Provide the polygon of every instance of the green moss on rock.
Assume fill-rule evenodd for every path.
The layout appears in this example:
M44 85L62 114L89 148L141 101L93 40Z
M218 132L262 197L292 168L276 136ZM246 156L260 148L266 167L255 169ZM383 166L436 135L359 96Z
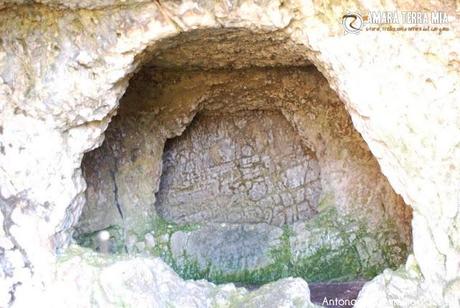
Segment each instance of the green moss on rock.
M305 223L305 228L316 231L320 244L303 255L294 255L291 245L291 240L295 235L291 227L284 226L280 244L270 251L270 256L273 261L270 265L253 270L246 269L233 273L225 273L208 263L205 267L199 265L198 261L186 255L182 256L181 261L175 260L169 250L165 259L184 279L205 279L217 283L235 282L245 284L261 284L287 277L299 277L311 282L338 281L344 281L358 279L371 279L387 268L395 269L403 262L407 255L407 248L399 238L396 227L390 222L385 223L374 231L369 230L365 223L357 221L350 217L340 217L333 207L325 209L317 216ZM336 234L338 240L327 241L331 234Z
M299 277L311 282L340 281L359 279L371 279L387 268L395 269L403 263L407 255L408 249L400 238L395 225L388 221L373 229L369 229L366 223L347 215L339 215L334 207L323 204L320 208L320 213L308 221L299 223L293 227L285 225L278 245L271 249L269 253L270 265L250 270L246 269L229 273L224 271L213 264L211 259L206 265L185 253L179 258L175 258L171 250L171 237L176 231L191 232L199 229L201 225L178 225L157 217L152 223L150 233L154 235L156 244L152 247L146 247L144 253L160 257L176 271L183 279L206 279L215 283L222 283L231 282L254 285L263 284L283 278L290 277ZM124 236L122 228L114 226L108 228L114 243L114 252L120 254L124 253ZM96 232L80 236L77 240L80 245L97 249ZM144 241L145 233L136 235L139 241ZM292 243L297 243L295 248Z

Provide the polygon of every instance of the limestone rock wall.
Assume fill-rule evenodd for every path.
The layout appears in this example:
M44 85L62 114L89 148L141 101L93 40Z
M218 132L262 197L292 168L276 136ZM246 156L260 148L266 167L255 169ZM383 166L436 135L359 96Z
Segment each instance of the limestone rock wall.
M181 2L141 3L114 1L26 1L8 1L0 1L0 28L2 35L0 45L0 124L1 128L0 183L2 199L0 219L3 223L0 242L2 263L1 305L39 303L44 288L49 285L55 249L66 245L69 240L68 230L77 222L83 205L85 184L80 169L82 154L102 144L102 136L132 73L136 70L158 39L199 28L214 28L241 27L256 31L280 31L287 35L321 71L344 103L355 127L362 135L392 186L413 208L414 266L421 275L411 276L410 287L399 288L394 279L386 279L369 297L363 296L359 302L392 296L403 299L418 293L424 306L452 306L458 303L459 260L460 252L458 245L460 220L458 201L460 174L460 166L458 90L460 86L458 53L460 49L458 9L454 1L437 1L415 3L392 1L382 4L371 1L349 1L342 4L305 1L211 2ZM389 9L446 11L450 16L450 31L443 33L362 33L356 36L344 35L339 21L344 12ZM34 3L56 4L39 6Z
M163 161L163 169L160 187L157 197L156 208L160 215L166 219L178 223L220 222L227 223L265 223L281 225L307 219L316 213L321 192L320 173L318 163L312 152L302 146L300 138L280 113L253 111L234 114L204 114L197 117L181 136L166 143Z
M410 248L410 210L392 190L360 136L354 129L343 105L329 88L325 80L313 67L200 71L160 69L147 65L133 80L122 100L119 113L108 128L103 146L85 156L83 167L88 185L86 196L88 201L76 229L90 247L97 243L83 233L116 227L122 232L110 230L118 240L124 242L128 250L143 252L145 233L153 233L158 246L152 253L164 256L165 260L185 277L210 279L216 281L235 281L252 283L265 282L291 274L315 280L372 277L377 269L397 266ZM297 221L293 237L279 243L283 229L275 228L277 235L270 241L262 240L273 229L262 224L251 233L254 237L250 245L261 253L255 255L246 249L245 241L232 244L233 252L221 244L223 238L214 234L217 230L228 237L239 228L253 228L247 224L267 222L275 225L292 224ZM356 261L335 272L319 274L311 270L309 258L316 261L323 251L329 251L327 259L336 260L346 257ZM158 226L157 212L171 224L180 223L185 229L190 222L202 225L183 232ZM252 200L252 188L259 184L268 186L261 199ZM271 257L274 251L287 250L283 260ZM285 268L280 262L290 262L291 257L297 267ZM166 139L177 136L166 143L163 161L159 157ZM211 222L231 225L218 227L208 226ZM307 223L318 212L323 218ZM203 249L202 242L213 248L211 253ZM296 244L290 253L289 240ZM108 213L118 218L110 222ZM363 250L366 242L373 246ZM236 184L241 190L231 191ZM121 220L118 211L125 215Z
M281 228L272 226L265 224L246 224L242 223L234 224L214 224L210 223L196 230L186 231L177 231L172 234L169 241L172 256L177 263L178 272L183 274L187 269L190 271L189 275L196 275L188 278L203 278L216 280L219 274L223 276L228 275L237 275L245 271L252 272L272 265L274 261L272 254L273 250L281 245L283 231ZM209 275L203 275L200 271L204 272L208 270L216 272ZM190 266L192 262L197 265L194 273ZM235 282L245 282L235 277Z
M299 136L304 148L310 149L317 159L321 174L321 199L327 199L345 214L355 215L369 222L370 227L378 225L386 219L391 219L399 229L402 237L406 243L410 243L410 228L407 222L410 218L410 210L392 190L387 181L380 173L378 165L358 133L353 128L350 119L338 98L329 88L326 82L315 69L249 69L236 72L226 71L201 72L197 71L159 71L148 66L135 77L122 101L119 114L111 124L107 133L106 145L94 152L108 160L100 160L92 161L90 152L82 165L86 168L110 169L114 161L118 162L119 168L114 171L117 184L118 201L123 212L133 212L126 217L136 223L137 212L141 208L154 214L155 193L158 191L162 166L160 156L166 139L182 134L197 112L231 114L251 110L280 110ZM104 193L92 188L87 191L88 211L98 206L98 202L94 197ZM113 182L113 176L87 178L89 187L96 187L100 181ZM108 212L115 210L112 202L101 202ZM85 218L91 215L83 213Z
M101 147L85 155L82 163L85 177L88 187L86 191L86 206L78 225L78 231L82 233L95 231L115 225L125 227L135 232L143 232L148 226L150 221L156 216L154 208L156 192L161 172L161 161L164 138L155 128L152 114L141 118L126 117L122 123L115 120L106 139Z

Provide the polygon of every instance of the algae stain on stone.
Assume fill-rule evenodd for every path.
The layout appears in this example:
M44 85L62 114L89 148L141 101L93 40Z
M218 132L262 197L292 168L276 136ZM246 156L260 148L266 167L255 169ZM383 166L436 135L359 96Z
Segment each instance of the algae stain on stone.
M179 225L157 217L152 222L149 229L142 234L138 234L138 241L142 241L145 234L150 232L155 238L155 247L147 247L142 251L133 252L153 256L158 256L174 269L182 278L195 280L204 279L216 283L224 283L231 282L252 285L259 285L288 277L299 277L311 282L344 281L358 279L371 279L387 268L395 269L403 263L408 253L408 249L399 238L396 227L389 221L384 222L380 227L370 230L365 223L347 215L340 215L329 199L321 203L320 212L314 217L293 227L288 225L283 226L278 245L274 246L268 253L270 264L250 270L246 269L237 270L229 273L216 266L209 260L204 264L189 254L185 248L180 258L174 256L171 247L171 236L177 232L192 233L203 227L199 224ZM119 226L111 226L109 231L112 236L114 253L123 255L123 236ZM97 249L96 232L82 236L76 240L80 245Z

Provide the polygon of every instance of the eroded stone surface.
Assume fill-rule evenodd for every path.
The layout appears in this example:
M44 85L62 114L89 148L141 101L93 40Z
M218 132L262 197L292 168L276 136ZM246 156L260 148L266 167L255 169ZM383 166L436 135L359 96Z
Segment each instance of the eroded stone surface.
M128 251L146 246L143 242L144 234L157 228L152 222L156 216L154 201L162 217L182 224L216 222L244 223L265 222L280 225L310 218L319 211L316 207L319 200L337 210L338 216L351 217L362 223L357 225L354 221L335 222L333 216L327 224L314 226L315 234L310 242L302 240L308 233L300 232L297 241L310 243L292 254L296 263L307 263L296 273L302 277L320 279L343 279L347 277L373 277L378 269L387 266L396 267L410 246L410 234L408 222L410 211L392 190L359 135L355 132L343 106L315 69L309 68L271 69L252 69L236 71L155 71L148 65L133 81L123 100L120 112L111 125L103 146L85 156L84 168L89 188L86 195L88 202L77 229L81 233L119 226L113 237L126 244ZM335 272L329 271L322 276L317 271L305 270L313 266L304 257L323 260L325 252L331 252L329 264L333 264L342 256L355 259ZM193 253L189 261L201 263L200 269L180 269L180 272L196 274L188 277L207 277L201 258L196 253L202 245L191 243L182 249ZM158 158L166 138L184 134L167 145L162 186L155 202L155 193L159 188L162 161ZM254 184L272 185L259 200L250 200ZM302 196L309 201L307 215L298 215L291 203L302 202ZM283 277L296 270L281 271L275 267L276 275L256 274L248 278L249 282L262 276ZM291 169L303 159L313 172L301 170L302 177ZM235 262L244 262L253 256L242 249L234 254ZM229 266L216 258L214 271L226 271ZM107 221L108 213L117 216L120 208L124 216L122 220ZM211 241L214 234L196 231ZM364 250L366 238L375 245ZM218 248L214 254L225 254L225 249ZM253 244L264 248L267 244L262 241ZM386 233L386 229L396 230L400 234ZM115 191L117 203L110 202ZM187 129L194 116L198 119ZM266 216L265 209L275 209ZM218 143L231 140L230 145ZM89 246L98 248L91 240ZM228 158L227 148L232 149ZM272 258L271 265L278 263ZM327 236L331 231L336 236ZM185 263L175 258L178 264ZM242 190L232 189L236 185ZM263 118L263 114L273 116Z
M321 190L319 165L312 152L302 146L300 138L280 113L255 111L233 114L211 114L197 117L184 134L166 144L163 160L163 169L160 187L157 197L156 207L160 215L166 219L178 223L220 222L225 223L265 223L281 225L307 219L316 213Z
M268 32L258 31L256 35L253 31L243 30L239 28L231 29L195 30L161 41L152 52L152 60L147 64L155 68L164 68L185 70L196 69L204 70L217 69L238 69L252 67L306 66L311 65L308 59L308 54L300 45L296 45L283 31ZM202 48L204 44L207 48Z
M137 257L130 259L100 255L74 247L58 260L52 287L48 290L51 294L45 298L44 303L51 307L63 305L67 307L107 307L122 306L157 307L279 307L318 307L310 302L310 294L307 283L301 279L288 278L267 285L257 290L250 292L243 288L236 288L233 284L217 285L204 281L184 281L170 268L158 258L152 259Z
M314 68L249 69L234 71L158 71L147 65L135 78L123 99L120 111L107 131L107 138L102 147L86 155L83 164L89 188L86 194L88 202L77 228L80 234L108 228L114 238L113 247L127 246L127 251L143 251L138 247L145 247L144 234L151 231L158 233L155 206L163 218L179 224L216 222L231 223L256 223L265 222L277 225L308 219L318 212L328 217L327 224L321 225L321 220L313 226L302 225L304 229L312 227L312 233L297 231L294 242L304 245L288 247L284 243L275 247L263 240L263 230L255 236L253 245L268 254L258 265L250 251L240 249L231 254L235 263L242 264L251 259L252 265L231 274L230 265L219 257L229 253L207 227L188 233L207 243L216 240L214 253L208 255L199 241L192 241L182 248L183 241L156 238L156 242L173 244L175 250L170 258L171 245L160 244L153 254L161 255L185 277L206 278L219 281L235 281L253 283L293 275L318 280L373 277L379 269L389 266L394 268L401 262L410 247L409 209L393 191L379 170L378 165L353 127L343 105L329 88L319 73ZM182 135L167 144L163 162L159 157L166 138ZM82 244L97 248L97 242L84 234ZM209 275L203 256L217 258L209 261L215 274ZM283 261L273 257L273 250L287 250ZM316 262L329 269L322 276L311 262ZM289 268L279 263L292 260L296 265ZM337 215L329 217L329 207L335 208ZM109 212L118 219L108 222ZM321 209L316 208L319 201L326 205ZM340 258L351 259L340 265ZM259 187L267 188L258 196ZM162 186L159 173L163 169ZM187 258L178 258L183 251ZM125 217L120 220L119 209ZM339 216L348 217L338 222ZM311 236L311 242L303 238Z
M182 133L198 111L225 114L232 114L249 110L281 111L300 138L303 147L313 152L321 171L321 199L329 199L345 214L352 214L369 221L371 229L387 218L392 218L406 243L410 242L410 229L407 222L410 217L410 210L392 190L385 178L380 174L379 167L361 138L353 129L351 121L341 103L315 69L244 70L237 72L228 71L196 72L154 71L147 67L132 83L122 102L120 113L113 121L107 133L107 139L102 147L88 154L84 161L84 166L88 165L88 169L109 170L115 159L118 168L112 170L115 174L119 203L127 218L135 222L138 216L142 222L143 213L150 211L150 216L154 216L155 195L160 181L161 161L158 157L162 153L165 140ZM89 215L83 217L103 215L104 211L95 211L90 208L97 208L97 194L105 193L91 188L87 194ZM97 187L101 181L109 182L115 188L112 177L108 173L101 177L87 177L88 185ZM117 211L112 203L101 200L99 206L103 206L109 212Z
M430 302L430 296L424 292L420 281L421 275L420 270L412 254L408 259L405 266L396 271L385 270L383 274L377 277L372 281L364 286L363 290L359 293L358 301L355 307L362 308L372 305L377 305L381 307L406 307L410 308L421 307L428 307L432 305ZM449 297L448 307L456 307L458 304Z
M236 3L175 1L168 6L168 14L181 22L181 29L241 26L250 29L283 29L297 43L308 49L308 57L321 71L346 105L356 128L363 136L395 190L415 209L413 226L415 258L424 278L416 278L425 294L427 306L444 306L458 302L459 255L458 238L460 222L458 204L460 148L459 144L458 109L459 69L458 52L460 48L458 14L455 1L410 2L400 1L382 4L369 1L319 4L307 1L269 1ZM38 3L38 1L1 1L0 86L1 134L1 193L7 206L2 206L5 239L1 240L2 255L12 270L2 288L1 305L5 306L12 299L41 299L41 287L48 284L54 248L65 246L69 239L67 230L77 221L84 202L82 192L85 186L79 168L83 153L97 146L121 94L127 86L127 78L138 66L139 55L157 39L179 32L176 24L151 3L140 5L120 5L121 1L40 1L62 5L54 9L37 5L14 7L11 3ZM362 33L358 36L344 35L339 21L343 12L378 10L443 10L450 14L451 31L443 33ZM94 3L110 6L100 10L68 10L65 6L78 7L77 2L91 9ZM401 299L411 294L410 288L400 288L394 291ZM384 295L386 288L375 288L376 295Z
M212 224L202 227L195 231L180 231L173 233L170 239L170 248L173 257L178 264L183 267L185 262L196 262L198 267L202 272L208 268L219 272L223 275L237 274L246 271L252 271L263 268L270 265L275 262L273 257L271 251L281 245L281 237L284 231L280 228L271 226L267 224Z
M396 268L404 262L409 248L401 240L397 230L388 222L372 230L363 222L336 212L331 204L329 209L323 209L319 214L307 221L300 221L281 227L265 224L207 224L187 226L167 225L165 229L155 228L157 248L152 250L154 255L159 255L184 278L200 279L204 278L217 283L234 282L252 285L258 285L286 277L299 277L311 282L324 281L348 281L358 279L370 279L386 268ZM142 248L137 252L145 254L146 250Z

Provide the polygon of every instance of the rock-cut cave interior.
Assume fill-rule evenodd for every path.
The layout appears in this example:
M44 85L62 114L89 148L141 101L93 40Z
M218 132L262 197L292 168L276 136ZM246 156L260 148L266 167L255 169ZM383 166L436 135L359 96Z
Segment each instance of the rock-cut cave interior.
M333 283L369 280L387 268L396 268L403 264L411 250L411 209L391 187L366 143L355 129L345 106L323 76L307 58L304 51L280 33L254 33L240 29L196 30L163 40L150 50L151 57L132 77L118 109L105 134L105 140L99 148L85 154L82 165L87 186L85 207L72 235L78 244L104 253L159 256L184 279L204 279L216 283L232 282L245 286L257 286L286 277L300 277L311 283Z

